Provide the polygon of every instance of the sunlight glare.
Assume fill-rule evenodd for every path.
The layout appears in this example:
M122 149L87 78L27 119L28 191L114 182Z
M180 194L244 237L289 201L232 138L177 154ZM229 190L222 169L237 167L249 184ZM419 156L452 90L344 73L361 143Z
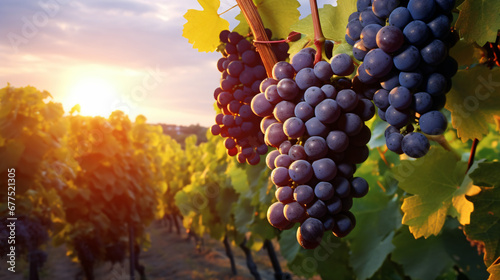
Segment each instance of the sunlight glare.
M109 81L96 77L87 77L81 79L71 87L66 101L71 107L77 104L80 104L81 110L80 115L95 116L99 115L104 117L108 117L114 109L113 103L120 99L116 88Z

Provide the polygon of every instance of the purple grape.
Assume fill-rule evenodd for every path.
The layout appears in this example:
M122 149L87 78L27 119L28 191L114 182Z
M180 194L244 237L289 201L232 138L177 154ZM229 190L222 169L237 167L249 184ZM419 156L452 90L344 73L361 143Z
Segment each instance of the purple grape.
M313 169L311 165L308 161L304 160L295 160L290 166L288 172L289 170L289 175L292 180L298 184L303 184L307 182L312 178L313 174Z
M306 204L310 203L314 198L314 192L312 188L308 185L298 185L294 190L293 194L294 200L303 205Z

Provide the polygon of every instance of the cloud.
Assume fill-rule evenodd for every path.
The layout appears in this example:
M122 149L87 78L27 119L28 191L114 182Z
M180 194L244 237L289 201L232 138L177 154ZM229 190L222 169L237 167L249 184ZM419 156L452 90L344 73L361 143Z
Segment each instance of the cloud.
M3 63L0 67L0 85L10 81L17 86L31 84L49 90L56 98L64 95L61 85L47 83L58 79L53 76L66 77L65 73L82 65L94 65L112 68L116 77L128 85L123 91L126 96L141 80L145 74L140 74L135 81L122 74L131 69L139 73L144 73L145 69L159 67L168 77L154 90L133 111L147 116L149 120L161 121L161 115L151 116L141 108L159 106L156 114L160 113L162 108L181 110L194 116L189 122L207 125L213 122L213 89L218 86L219 75L215 66L218 54L197 53L182 35L182 26L185 22L183 15L188 8L198 7L197 1L171 1L174 3L158 3L154 1L98 1L42 0L42 6L36 1L21 0L17 1L8 0L3 2L0 11L0 59ZM204 119L195 119L194 115L204 115ZM164 122L178 122L170 118Z

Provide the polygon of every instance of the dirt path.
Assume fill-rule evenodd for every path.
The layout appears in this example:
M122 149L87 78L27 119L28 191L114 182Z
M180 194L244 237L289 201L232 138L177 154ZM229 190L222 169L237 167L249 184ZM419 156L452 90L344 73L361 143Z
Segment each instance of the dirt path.
M151 248L147 251L141 253L140 263L145 266L147 280L187 279L204 280L251 280L255 278L250 274L246 265L245 256L241 249L233 246L232 248L235 259L238 275L232 275L229 261L227 257L222 243L208 238L204 238L204 246L199 253L193 240L188 241L185 233L178 235L174 233L169 233L166 227L155 225L148 228L151 238ZM65 249L61 246L57 248L48 248L48 259L40 273L41 280L84 280L80 266L67 257ZM96 280L130 280L128 261L121 265L117 264L105 263L95 267ZM258 252L253 252L253 257L263 280L274 280L274 273L266 251L262 250ZM19 280L28 279L28 267L26 263L21 263L18 272L13 274L2 269L0 276L0 280ZM284 263L284 259L280 257L283 271L288 271ZM136 280L141 279L136 271ZM292 279L302 279L297 276Z

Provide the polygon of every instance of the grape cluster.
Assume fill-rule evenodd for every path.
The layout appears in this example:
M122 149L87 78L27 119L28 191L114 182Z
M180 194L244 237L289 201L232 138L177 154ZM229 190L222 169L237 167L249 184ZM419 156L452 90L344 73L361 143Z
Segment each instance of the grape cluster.
M260 160L260 155L267 154L268 148L264 141L264 135L259 128L260 118L253 113L250 106L253 96L260 92L260 82L268 76L259 55L250 41L252 37L246 38L238 33L225 30L220 33L220 38L223 57L218 60L217 67L221 74L220 86L214 90L214 97L217 102L217 107L222 111L214 117L216 123L211 128L212 135L220 135L225 138L224 143L229 155L236 156L239 163L247 162L252 165L258 164ZM279 59L287 59L288 44L272 44ZM266 30L268 37L272 36L270 30Z
M268 208L267 217L271 225L282 230L291 228L297 222L301 224L297 231L297 240L303 248L313 248L319 245L324 232L331 231L338 237L346 236L355 226L355 216L349 211L353 203L353 198L363 197L368 191L368 183L362 178L353 176L357 164L364 162L368 158L369 150L366 145L372 133L364 123L375 115L375 107L370 100L352 90L350 80L341 76L350 75L354 70L354 63L348 54L340 54L332 57L331 62L321 61L314 64L315 49L305 48L293 56L290 63L282 61L273 66L273 78L266 78L260 85L261 92L253 97L251 107L254 113L262 119L260 126L266 144L276 149L267 154L266 162L271 171L271 179L277 188L275 194L277 201Z
M448 122L446 118L440 111L446 103L446 93L451 89L451 78L457 71L458 63L448 55L448 51L458 40L457 34L450 27L453 17L451 12L455 5L455 0L411 0L407 1L391 0L357 0L357 11L350 15L345 37L346 41L353 46L353 57L364 62L357 68L357 74L353 80L354 88L361 92L365 92L372 96L373 101L377 108L379 117L391 125L386 129L385 136L388 149L394 152L416 158L424 156L428 151L430 146L427 138L424 134L414 131L413 124L417 124L421 132L430 135L440 135L446 130Z

